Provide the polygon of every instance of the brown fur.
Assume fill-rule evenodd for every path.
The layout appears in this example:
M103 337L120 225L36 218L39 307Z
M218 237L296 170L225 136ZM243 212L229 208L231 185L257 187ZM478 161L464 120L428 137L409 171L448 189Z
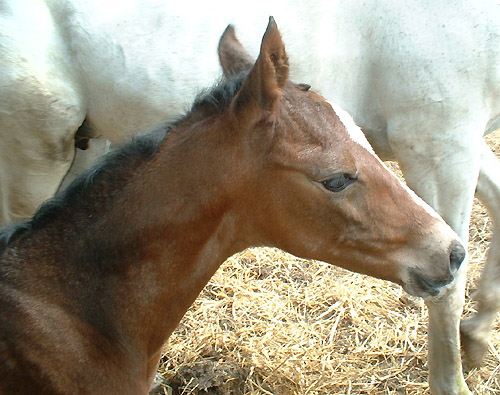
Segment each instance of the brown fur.
M218 49L218 53L222 68L225 75L233 75L248 71L254 65L254 61L251 57L241 45L235 34L234 26L229 25L224 32L219 43Z

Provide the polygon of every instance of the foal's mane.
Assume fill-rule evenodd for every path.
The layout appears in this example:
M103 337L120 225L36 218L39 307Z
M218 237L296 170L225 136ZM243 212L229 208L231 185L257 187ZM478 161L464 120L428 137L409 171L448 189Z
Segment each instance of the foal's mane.
M73 181L65 190L43 203L31 219L26 221L11 224L0 230L0 256L6 245L29 230L36 230L56 216L64 208L68 206L71 201L85 204L89 194L93 186L102 185L112 180L115 185L127 182L126 174L144 161L153 158L159 150L165 140L169 127L163 126L145 134L135 136L132 140L121 147L107 154L92 167ZM119 174L125 175L121 178Z
M132 140L121 147L105 155L96 165L73 181L66 189L42 204L38 210L30 220L11 224L4 228L0 229L0 257L9 243L28 231L38 229L55 217L66 207L71 203L76 201L80 204L85 205L91 191L111 181L117 187L126 183L130 172L142 163L151 159L157 154L164 142L169 131L175 129L179 126L191 122L193 117L204 118L223 113L228 107L244 81L246 73L241 73L232 77L222 80L210 89L200 92L197 96L190 111L177 121L172 123L163 125L156 129L147 133L135 136Z
M248 73L249 72L243 72L227 78L222 79L210 89L202 91L198 94L192 106L190 113L197 113L201 110L204 116L216 115L224 112L229 106L232 100L241 87Z

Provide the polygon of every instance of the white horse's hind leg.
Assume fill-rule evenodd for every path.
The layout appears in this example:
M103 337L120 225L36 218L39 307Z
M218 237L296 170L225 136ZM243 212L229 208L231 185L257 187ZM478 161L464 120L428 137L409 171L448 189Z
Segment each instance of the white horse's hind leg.
M412 123L410 117L392 125L397 127L389 136L392 148L409 186L435 209L467 244L470 215L479 171L480 154L479 135L477 136L478 144L474 143L474 131L481 131L484 126L479 122L457 122L455 127L450 126L447 132L437 135L432 131L417 131L408 129L418 123ZM462 395L470 393L465 381L462 370L459 329L459 324L463 308L464 300L467 265L464 261L446 295L437 300L430 299L426 301L429 313L429 341L428 345L429 371L430 392L436 395Z
M32 216L40 204L54 194L73 161L74 151L74 136L85 115L80 105L77 93L72 89L69 81L50 80L51 86L45 80L27 75L22 80L6 80L1 88L0 101L0 168L0 226L11 221L23 220ZM1 97L9 97L4 101Z
M31 144L7 144L4 138L1 144L5 144L0 149L0 188L1 192L0 199L0 226L12 221L17 221L29 218L36 210L43 201L54 195L62 179L68 170L72 161L74 150L69 141L65 148L61 146L57 152L54 147L53 157L47 156L35 147L30 147ZM38 139L31 136L33 142L37 142Z
M476 195L486 206L493 223L493 233L487 259L483 273L478 285L478 289L475 298L478 303L478 313L473 317L462 322L461 326L462 346L472 366L480 366L488 347L488 336L497 313L500 309L500 162L484 142L481 154L481 166Z
M31 217L42 202L55 194L59 185L69 169L74 157L74 136L85 115L79 105L77 95L72 92L70 88L56 89L51 86L38 85L27 77L23 80L11 82L3 91L10 96L9 102L2 102L0 96L0 112L4 112L0 119L0 226L11 221L23 220Z
M0 226L10 221L25 219L31 216L42 202L54 194L72 162L74 154L74 135L86 116L86 107L80 84L80 72L72 60L71 45L64 36L67 29L55 25L53 15L44 1L25 2L21 1L10 1L0 6L0 115Z

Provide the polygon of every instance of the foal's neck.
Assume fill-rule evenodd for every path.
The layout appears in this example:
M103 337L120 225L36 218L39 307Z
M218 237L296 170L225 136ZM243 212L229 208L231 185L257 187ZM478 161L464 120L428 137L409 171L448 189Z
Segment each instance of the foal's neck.
M112 329L105 326L99 329L104 331L111 330L117 332L103 335L132 346L147 359L157 355L161 347L204 286L226 258L246 246L236 242L235 238L240 237L239 219L233 212L230 199L226 196L227 186L217 180L229 177L232 171L223 164L231 161L219 159L224 153L224 147L213 147L209 138L191 143L205 146L183 146L169 149L168 141L153 158L144 161L116 176L128 179L116 190L110 191L111 197L101 197L101 191L88 195L103 207L91 203L92 210L87 212L85 207L75 207L74 215L79 218L75 233L68 224L58 224L69 229L60 236L71 239L64 244L70 248L59 252L57 260L66 267L72 267L77 278L84 270L91 284L85 285L95 290L95 303L106 311ZM84 304L92 302L92 296L83 291L83 300L74 302ZM94 317L96 313L89 311L86 316Z

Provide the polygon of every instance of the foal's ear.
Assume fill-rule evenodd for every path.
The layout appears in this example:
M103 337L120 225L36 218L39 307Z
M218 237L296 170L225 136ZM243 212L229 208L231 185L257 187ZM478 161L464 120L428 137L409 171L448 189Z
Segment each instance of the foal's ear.
M266 31L263 37L259 56L254 64L232 104L232 109L237 116L245 118L249 116L260 120L265 119L273 122L277 115L279 107L279 100L282 94L282 90L288 78L288 72L289 66L288 59L282 39L273 17L270 17Z
M247 53L245 49L236 37L234 28L232 25L228 25L221 37L218 46L218 52L219 60L223 70L224 75L228 77L235 75L241 72L250 70L254 63L253 58Z

